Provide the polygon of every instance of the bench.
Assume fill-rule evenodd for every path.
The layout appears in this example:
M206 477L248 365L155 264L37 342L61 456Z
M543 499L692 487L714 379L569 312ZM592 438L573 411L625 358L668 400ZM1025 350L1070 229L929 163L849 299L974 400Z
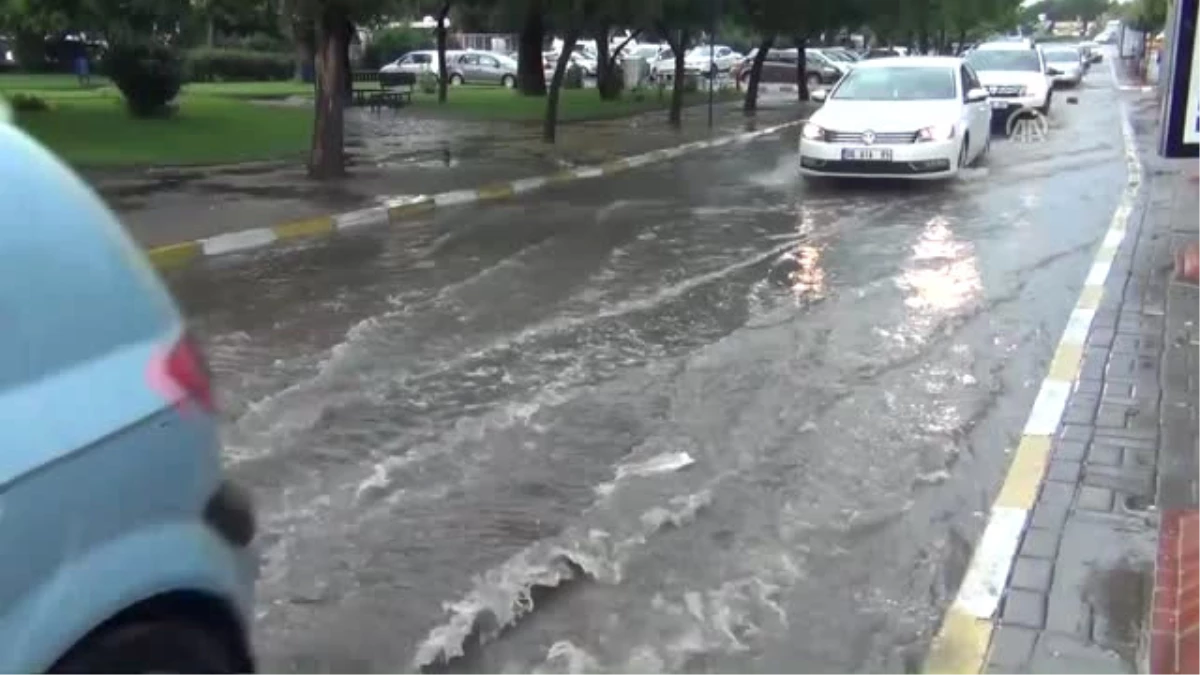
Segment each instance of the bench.
M352 87L351 106L368 106L373 110L378 110L384 107L399 108L411 102L414 87L417 79L415 74L407 72L390 73L374 71L354 71L351 73Z

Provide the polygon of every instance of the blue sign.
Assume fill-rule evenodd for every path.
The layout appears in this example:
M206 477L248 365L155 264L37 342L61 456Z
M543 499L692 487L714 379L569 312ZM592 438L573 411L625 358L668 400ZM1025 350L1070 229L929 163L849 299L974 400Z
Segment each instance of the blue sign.
M1200 157L1200 50L1196 49L1195 41L1197 24L1198 0L1175 0L1167 46L1171 54L1167 72L1169 76L1161 127L1159 153L1165 157Z

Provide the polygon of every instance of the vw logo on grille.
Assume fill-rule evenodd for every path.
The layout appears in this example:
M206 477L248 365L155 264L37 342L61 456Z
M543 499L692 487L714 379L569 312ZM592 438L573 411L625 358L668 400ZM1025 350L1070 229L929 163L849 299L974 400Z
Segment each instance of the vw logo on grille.
M874 143L876 139L876 134L871 130L867 130L862 133L861 137L862 143L869 145Z

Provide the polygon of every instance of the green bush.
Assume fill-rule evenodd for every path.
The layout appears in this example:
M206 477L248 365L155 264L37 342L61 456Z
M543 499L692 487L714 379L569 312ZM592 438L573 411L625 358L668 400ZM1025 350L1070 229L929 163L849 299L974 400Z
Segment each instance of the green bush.
M259 52L288 52L290 43L279 37L260 32L247 35L225 37L219 41L220 47L228 49Z
M105 63L106 71L124 97L129 112L136 117L152 117L169 115L173 110L169 105L177 95L182 85L182 62L177 53L169 47L158 43L145 42L113 45L108 51Z
M189 51L187 55L186 79L190 81L203 82L283 80L290 79L294 73L294 55L290 53L253 51L244 49L214 48L198 48Z
M418 85L421 91L426 94L435 94L438 90L438 77L431 72L425 71L420 74L418 80Z
M425 29L406 27L385 28L374 32L363 52L361 68L375 70L411 51L437 48L433 32Z

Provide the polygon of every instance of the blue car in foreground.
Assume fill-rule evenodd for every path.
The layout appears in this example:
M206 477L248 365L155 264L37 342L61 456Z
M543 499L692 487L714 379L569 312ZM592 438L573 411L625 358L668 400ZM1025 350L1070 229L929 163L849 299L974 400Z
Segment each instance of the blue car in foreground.
M0 287L0 672L248 672L254 668L249 638L257 560L253 552L254 518L248 497L223 475L211 386L204 358L188 335L175 304L145 256L98 197L74 173L0 114L0 257L4 279Z

